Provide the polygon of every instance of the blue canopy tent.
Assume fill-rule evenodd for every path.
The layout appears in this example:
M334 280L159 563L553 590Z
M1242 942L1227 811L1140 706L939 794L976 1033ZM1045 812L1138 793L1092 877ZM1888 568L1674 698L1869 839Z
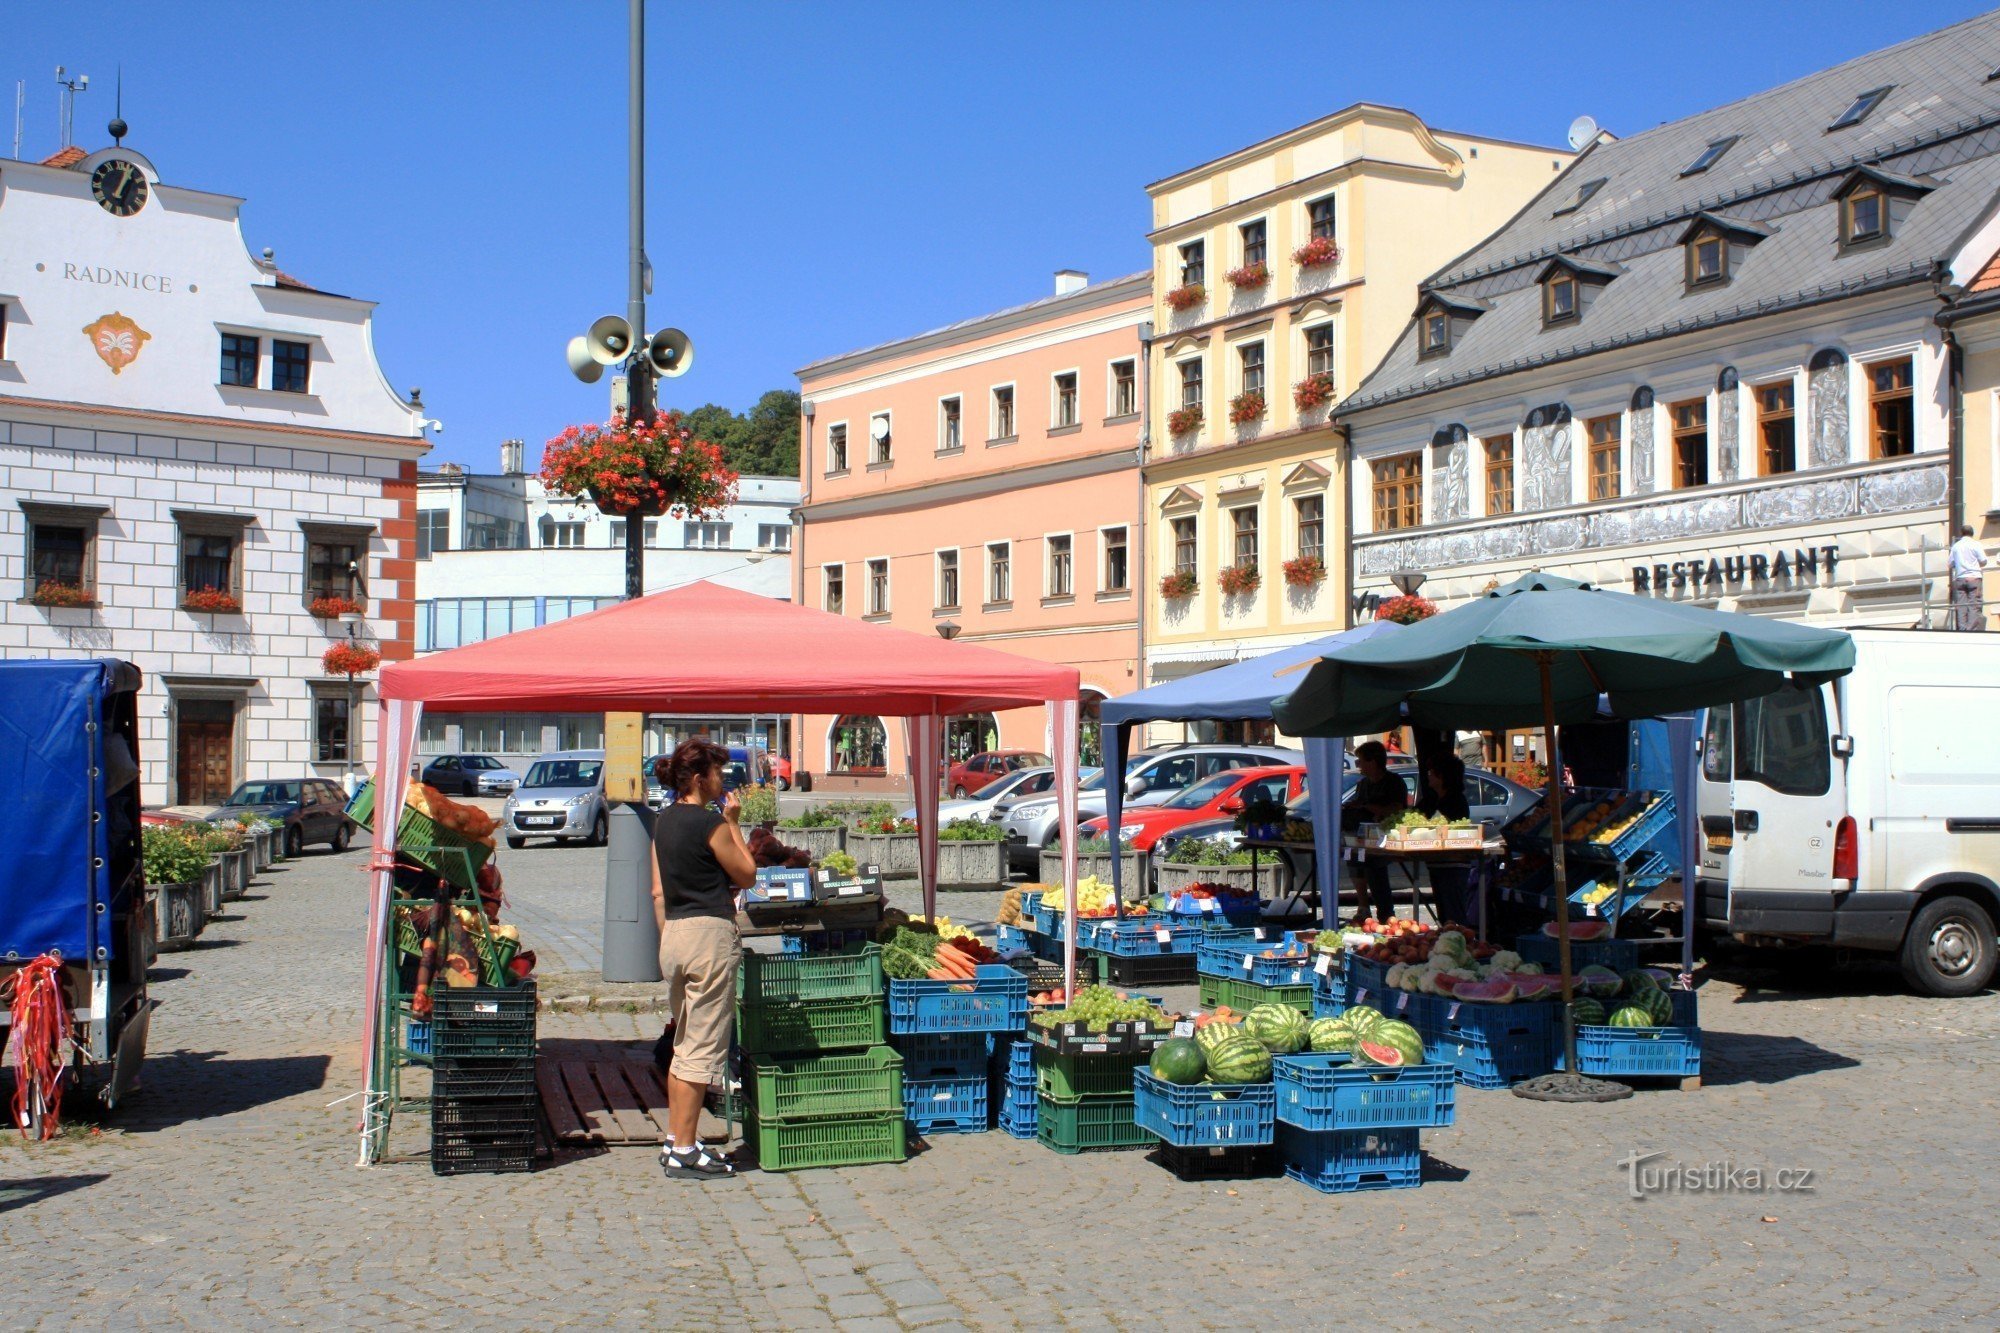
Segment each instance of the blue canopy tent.
M1106 784L1106 829L1115 840L1125 796L1123 777L1131 727L1141 722L1270 719L1272 701L1292 689L1291 674L1337 648L1358 644L1403 627L1392 622L1372 621L1348 631L1126 694L1100 705ZM1340 794L1340 738L1309 738L1304 742L1315 847L1316 870L1324 923L1334 926L1338 910L1339 838L1337 807ZM1123 903L1122 857L1112 858L1114 890Z

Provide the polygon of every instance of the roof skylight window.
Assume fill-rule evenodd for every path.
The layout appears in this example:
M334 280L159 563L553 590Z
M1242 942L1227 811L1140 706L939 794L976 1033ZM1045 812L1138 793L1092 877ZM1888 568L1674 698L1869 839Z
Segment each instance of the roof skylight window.
M1709 143L1700 155L1681 172L1682 177L1703 173L1716 164L1738 140L1739 136L1732 135Z
M1893 84L1870 90L1859 95L1829 127L1829 131L1847 128L1860 123L1873 112L1892 90Z
M1551 216L1561 216L1575 211L1585 205L1607 182L1607 178L1596 178L1581 184L1570 201L1555 211Z

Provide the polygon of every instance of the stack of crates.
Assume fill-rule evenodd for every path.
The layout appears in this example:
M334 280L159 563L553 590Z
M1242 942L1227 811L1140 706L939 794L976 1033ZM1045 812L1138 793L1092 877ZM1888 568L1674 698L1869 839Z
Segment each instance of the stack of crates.
M1150 1147L1153 1138L1137 1125L1133 1074L1149 1059L1150 1049L1129 1049L1100 1053L1064 1053L1045 1044L1036 1044L1034 1055L1037 1095L1037 1137L1044 1146L1059 1153L1070 1154L1093 1150Z
M539 1112L535 1073L537 990L532 982L509 988L435 988L430 1032L433 1078L431 1105L431 1165L437 1175L529 1171L533 1165Z
M1450 1126L1454 1121L1456 1081L1452 1067L1437 1064L1390 1069L1353 1065L1345 1053L1301 1053L1274 1058L1275 1146L1287 1176L1325 1194L1414 1187L1421 1184L1420 1130Z
M995 1034L989 1073L990 1096L996 1126L1015 1139L1036 1139L1038 1132L1038 1098L1033 1043L1022 1033Z
M886 1045L884 983L879 945L855 943L821 954L767 954L746 950L737 976L737 1039L745 1060L745 1138L763 1171L904 1161L903 1058Z
M921 1135L985 1132L990 1127L989 1068L993 1039L988 1033L975 1031L956 1033L917 1033L892 1035L892 1043L904 1060L903 1103L905 1118L910 1133Z

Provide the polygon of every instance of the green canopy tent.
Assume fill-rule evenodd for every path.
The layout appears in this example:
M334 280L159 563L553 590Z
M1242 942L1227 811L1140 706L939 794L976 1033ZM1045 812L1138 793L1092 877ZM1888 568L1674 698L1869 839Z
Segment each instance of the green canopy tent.
M1815 685L1853 670L1854 643L1843 633L1609 591L1536 572L1396 634L1329 651L1316 662L1291 694L1274 702L1273 718L1284 731L1295 736L1346 736L1386 730L1406 723L1445 730L1541 726L1550 757L1556 724L1600 718L1606 702L1613 717L1638 718L1756 698L1790 683ZM1559 764L1549 763L1547 787L1562 971L1567 1080L1553 1089L1557 1096L1598 1096L1602 1090L1578 1087L1574 1026L1567 1013L1573 995Z

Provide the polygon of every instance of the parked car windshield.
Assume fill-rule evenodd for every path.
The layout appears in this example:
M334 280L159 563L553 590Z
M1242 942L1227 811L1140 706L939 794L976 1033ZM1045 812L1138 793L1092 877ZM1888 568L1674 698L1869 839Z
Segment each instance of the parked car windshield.
M226 804L232 806L267 804L296 803L301 801L301 783L297 781L263 781L242 784L231 795Z
M1219 773L1181 792L1163 803L1166 809L1198 809L1218 797L1241 779L1235 773Z
M526 788L571 788L595 786L601 769L601 760L537 760L521 785Z

